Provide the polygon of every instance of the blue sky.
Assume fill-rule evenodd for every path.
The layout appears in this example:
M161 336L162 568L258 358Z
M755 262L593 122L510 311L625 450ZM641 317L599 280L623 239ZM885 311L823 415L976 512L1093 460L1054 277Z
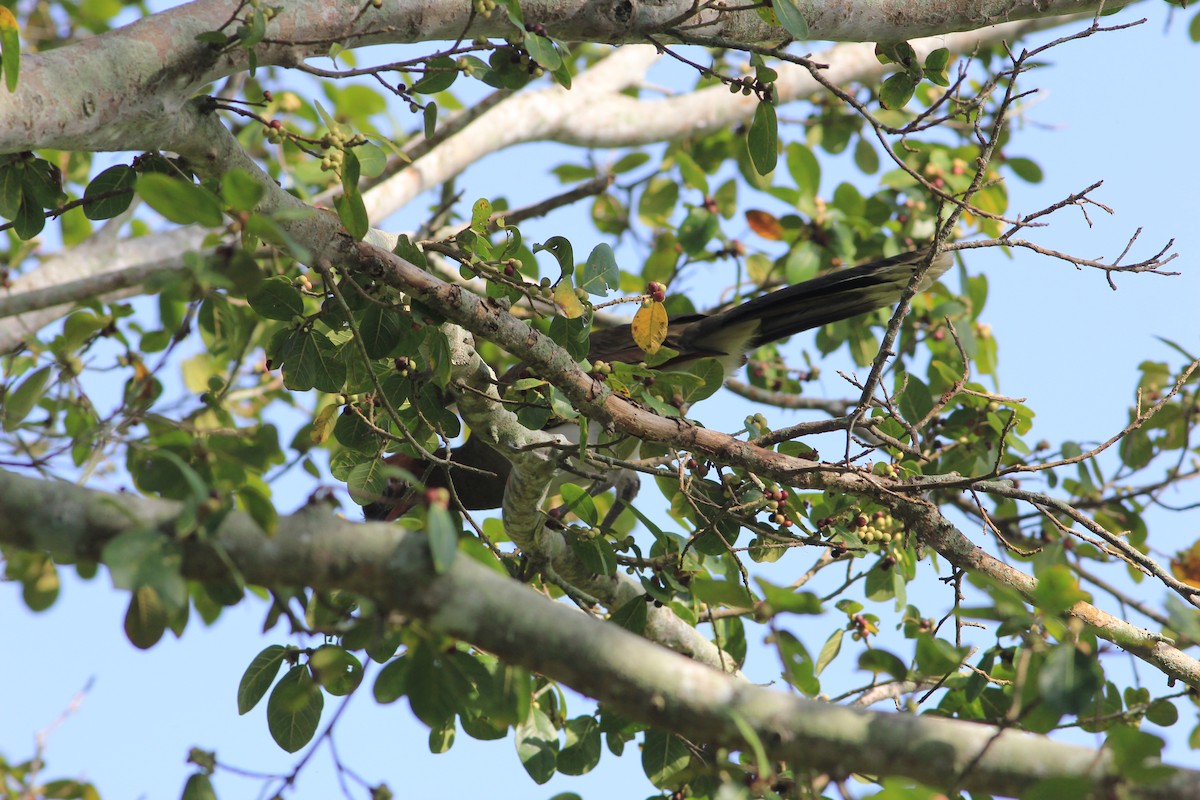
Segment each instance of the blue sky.
M1180 357L1156 339L1158 335L1200 353L1197 187L1200 181L1194 77L1200 74L1200 49L1186 40L1186 15L1164 31L1165 5L1144 3L1135 10L1152 18L1145 26L1071 44L1050 54L1051 65L1026 80L1042 90L1007 150L1037 159L1047 175L1042 184L1010 183L1011 211L1032 211L1103 178L1097 199L1116 209L1113 217L1093 210L1091 229L1074 209L1058 213L1036 240L1056 249L1098 257L1115 255L1138 227L1145 228L1133 255L1148 255L1174 236L1182 277L1119 276L1119 292L1111 291L1102 276L1023 252L1009 260L997 251L971 252L967 269L989 275L991 292L984 318L1000 340L1000 392L1025 397L1038 414L1030 440L1104 440L1125 424L1139 362L1149 358L1179 365ZM243 669L264 645L289 640L278 632L259 633L265 606L250 601L230 610L214 629L192 624L181 642L169 637L149 652L139 652L126 642L121 629L127 598L112 590L106 574L84 583L62 570L67 585L53 609L35 616L21 606L18 586L0 586L0 620L9 646L0 666L0 751L13 761L32 753L34 733L49 727L87 683L92 685L80 707L47 738L47 775L91 778L106 798L177 797L189 770L183 762L190 746L216 750L221 760L250 770L288 772L296 760L271 743L261 707L242 718L236 714L235 691ZM449 754L429 755L424 728L402 702L381 708L366 694L353 700L337 736L342 759L372 782L387 781L398 796L544 798L569 790L589 798L653 795L634 752L618 760L606 754L596 772L582 778L558 778L539 788L524 773L509 742L477 743L462 735ZM1200 511L1152 518L1152 543L1171 549L1189 544L1200 534ZM337 796L334 769L325 751L304 771L293 798ZM510 176L512 153L482 162L463 182L483 195ZM712 400L694 412L702 420L742 419L747 408L737 400ZM222 775L216 781L221 797L258 797L259 782ZM1181 741L1195 720L1189 706L1180 725L1169 731L1173 761L1195 760ZM562 161L561 149L522 149L521 163ZM1142 668L1141 679L1155 691L1164 686L1161 676ZM1142 584L1143 599L1157 603L1164 593L1152 584ZM1179 505L1200 500L1194 485L1173 500ZM821 389L840 392L832 367ZM829 192L840 178L827 170L821 191ZM570 709L579 714L587 705L575 698ZM544 184L527 189L536 200ZM571 235L595 236L582 227ZM581 240L575 252L591 249Z

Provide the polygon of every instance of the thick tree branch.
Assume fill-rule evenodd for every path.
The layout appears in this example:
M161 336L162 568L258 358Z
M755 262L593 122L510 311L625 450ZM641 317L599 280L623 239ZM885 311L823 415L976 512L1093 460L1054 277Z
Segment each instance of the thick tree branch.
M511 96L473 119L460 131L427 151L414 148L419 157L363 194L370 220L382 220L425 191L453 178L485 156L522 143L549 141L592 147L633 146L717 130L752 117L757 99L731 94L721 85L666 99L634 99L620 92L639 83L658 56L653 47L639 45L619 49L576 78L570 93L553 85ZM121 272L120 285L184 267L179 254L199 249L207 232L193 226L127 240L93 255L88 244L49 256L36 270L15 280L6 294L14 308L45 303L47 296L17 300L25 291L82 279L101 272ZM105 119L108 124L136 125L149 143L127 137L87 137L77 145L81 150L184 149L193 147L182 94L172 98L172 115L156 113L149 119L139 117L140 104L117 104L107 114L128 110L131 120ZM830 66L823 74L834 83L878 82L889 69L875 58L872 45L848 44L819 53L813 58ZM943 45L956 53L970 53L983 44L1014 40L1032 29L1064 20L1046 19L1035 22L1008 22L978 31L912 42L920 55ZM0 319L0 352L8 351L33 331L63 315L70 307L58 307L27 314L19 320ZM781 62L776 90L780 104L801 99L824 89L804 67ZM52 77L30 77L58 66L32 57L22 67L22 84L51 81ZM39 105L65 103L65 107L47 116L75 116L70 91L37 98ZM160 34L142 29L149 21L122 30L135 41L150 40ZM14 150L28 150L34 134L23 128L13 141ZM79 295L64 292L56 297L91 298L90 284L76 283ZM3 143L6 96L0 93L0 150ZM378 243L391 248L395 238L377 231ZM54 53L72 52L78 45ZM122 68L136 73L134 64Z
M1058 777L1085 778L1113 793L1142 798L1186 798L1200 793L1200 772L1179 769L1168 781L1143 787L1121 783L1110 757L1104 752L987 726L926 716L874 713L815 701L754 686L655 646L613 624L596 621L563 604L551 602L468 558L458 558L443 575L433 571L425 538L392 525L364 525L331 518L317 504L282 520L274 537L266 537L246 514L231 513L207 544L193 538L184 543L183 571L194 579L225 580L228 574L218 547L252 585L305 585L324 590L341 589L371 597L382 606L425 621L431 628L540 673L595 698L629 718L679 733L693 742L750 750L745 731L751 731L770 759L801 764L838 775L851 773L903 775L934 786L1017 795L1041 780ZM97 560L105 543L123 531L148 529L173 531L180 506L130 495L108 495L67 484L31 479L0 470L0 517L13 522L0 530L0 543L28 550L48 550L62 561Z
M197 0L86 41L49 52L23 55L21 80L16 92L0 95L0 153L21 152L34 140L42 147L72 150L154 150L165 146L175 114L202 86L250 68L249 52L235 45L220 50L195 38L230 23L231 4L222 0ZM349 47L512 35L516 31L501 8L486 17L475 14L471 3L437 0L385 4L377 10L357 0L289 0L267 26L266 36L254 51L258 66L291 66L328 53L331 43ZM767 26L752 8L730 13L709 5L698 14L692 0L657 2L531 0L521 5L526 21L544 25L550 33L565 40L628 43L677 27L692 35L753 43L786 40L783 29ZM848 41L905 40L978 28L996 19L995 5L985 2L878 0L867 3L801 1L813 39ZM1010 0L1004 10L1007 22L1089 12L1097 8L1094 0Z

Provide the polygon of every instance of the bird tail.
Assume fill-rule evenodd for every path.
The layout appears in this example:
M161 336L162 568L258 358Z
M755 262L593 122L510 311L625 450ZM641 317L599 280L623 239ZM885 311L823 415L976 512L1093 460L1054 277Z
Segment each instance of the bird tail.
M704 342L710 335L719 339L721 331L748 329L750 348L807 330L897 304L913 275L926 261L929 250L909 252L878 261L831 273L763 295L733 308L712 315L699 323L693 341ZM924 273L918 292L926 290L953 265L952 253L940 253Z

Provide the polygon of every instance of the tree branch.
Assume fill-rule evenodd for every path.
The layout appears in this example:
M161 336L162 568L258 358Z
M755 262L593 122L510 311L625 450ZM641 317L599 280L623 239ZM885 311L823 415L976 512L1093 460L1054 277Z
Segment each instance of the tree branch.
M324 590L341 589L374 598L381 606L425 621L431 628L547 676L597 699L630 719L673 731L693 741L740 749L761 746L771 759L799 763L837 775L852 773L903 775L930 785L1017 796L1042 779L1079 777L1134 798L1179 798L1200 793L1200 772L1180 769L1165 782L1139 786L1122 783L1108 753L988 726L926 716L875 713L824 703L751 685L658 647L611 624L596 621L565 605L547 600L470 559L459 558L440 576L433 571L425 537L391 525L366 525L329 518L318 503L280 521L277 534L267 538L246 513L229 513L213 538L184 541L183 571L197 581L227 578L226 556L250 583L304 585ZM50 550L59 560L98 559L105 542L127 530L174 531L179 505L125 494L113 495L0 471L0 517L13 522L0 530L0 542L28 550Z

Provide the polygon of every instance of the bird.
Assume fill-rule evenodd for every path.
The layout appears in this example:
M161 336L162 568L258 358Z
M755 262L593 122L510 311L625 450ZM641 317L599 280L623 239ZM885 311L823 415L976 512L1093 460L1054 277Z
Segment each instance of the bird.
M924 248L829 273L758 296L745 302L713 312L682 315L669 320L663 345L676 353L658 369L676 369L702 358L716 358L730 375L746 361L748 354L758 347L830 323L844 320L898 303L916 270L929 260L929 250ZM387 457L384 462L423 479L427 488L447 488L453 480L454 494L464 510L487 510L501 507L511 463L477 437L468 437L465 442L449 451L450 466L431 469L429 462L400 452ZM647 358L626 324L592 331L589 341L588 361L639 363ZM417 502L409 483L394 477L380 499L363 507L367 521L390 521L398 518ZM954 262L949 251L934 256L917 290L926 291ZM523 372L523 364L507 372L501 383L507 383ZM440 459L448 458L444 447L433 454ZM472 469L456 469L453 464L461 464Z

